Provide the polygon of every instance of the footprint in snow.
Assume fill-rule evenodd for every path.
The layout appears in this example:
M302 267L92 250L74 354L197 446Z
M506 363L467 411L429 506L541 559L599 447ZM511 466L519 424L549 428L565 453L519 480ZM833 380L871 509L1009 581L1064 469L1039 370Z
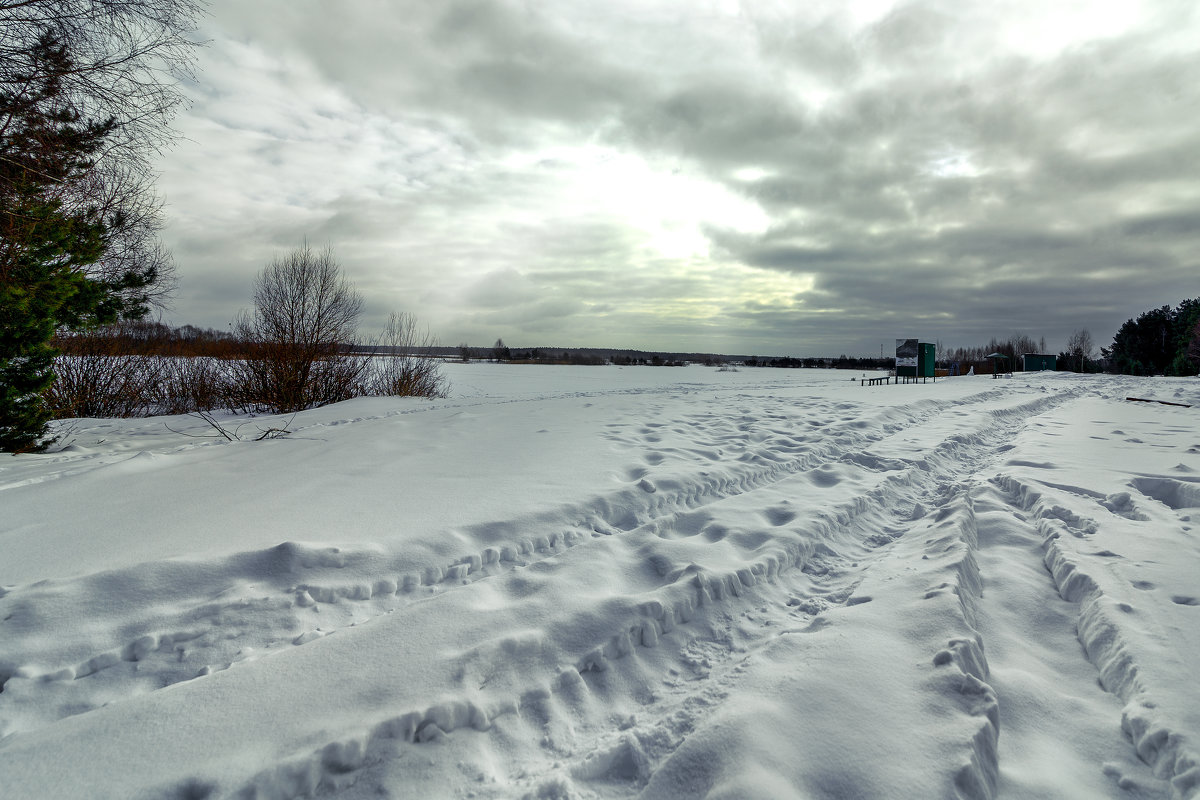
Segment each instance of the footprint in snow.
M788 524L798 516L795 511L781 506L765 509L763 513L772 526L779 527Z
M811 482L815 485L822 488L828 488L836 485L841 482L841 476L831 470L818 468L812 471L809 477Z

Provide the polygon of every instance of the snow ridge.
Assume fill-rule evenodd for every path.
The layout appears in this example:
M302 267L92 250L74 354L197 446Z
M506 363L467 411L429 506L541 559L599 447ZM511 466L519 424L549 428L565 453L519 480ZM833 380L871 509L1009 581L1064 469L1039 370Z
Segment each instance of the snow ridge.
M1131 740L1139 758L1152 767L1155 774L1169 780L1173 799L1192 800L1200 795L1200 748L1176 723L1171 709L1160 706L1154 685L1144 680L1136 654L1122 633L1130 607L1109 597L1099 576L1083 563L1071 543L1088 537L1096 532L1098 524L1095 520L1071 512L1047 499L1037 488L1005 475L996 477L996 484L1013 497L1019 506L1033 515L1044 537L1045 564L1062 598L1078 606L1078 637L1089 659L1099 672L1101 685L1125 703L1122 713L1122 729ZM1150 482L1156 488L1161 482Z
M746 495L798 473L809 473L818 487L842 480L824 464L843 463L879 470L901 466L904 462L866 455L873 444L953 408L961 412L963 403L925 399L903 406L884 408L868 426L849 402L831 409L851 425L807 441L785 427L763 429L756 416L730 420L711 411L685 419L675 427L697 426L701 469L686 480L660 481L648 491L641 471L628 475L634 486L532 519L493 523L464 531L464 538L495 542L481 550L412 568L409 556L390 557L375 547L355 550L287 541L269 549L236 554L216 561L171 560L90 575L73 581L9 588L4 612L32 629L54 615L59 636L34 640L42 649L0 654L0 690L12 676L24 680L22 712L0 720L0 738L90 708L86 701L64 683L118 667L111 680L131 693L150 682L157 688L205 676L279 651L284 644L299 646L437 593L559 554L598 535L621 535L635 530L661 536L687 522L677 517L731 497ZM1063 400L1058 397L1040 398L987 412L995 422L1024 418ZM836 515L841 525L881 497L862 496ZM95 598L108 595L112 624L122 629L102 637L105 615L96 613ZM954 434L943 446L967 451L976 445L970 435ZM793 541L775 558L792 565L801 556L794 549L812 545ZM660 438L654 423L640 423L632 442ZM779 570L770 559L745 565L741 570ZM996 399L995 390L970 396L971 405ZM630 438L629 424L611 427L613 438ZM297 610L326 610L306 625ZM711 587L711 592L734 592L730 576L720 577L730 588ZM243 631L235 640L220 635L231 627ZM58 700L37 699L38 690L48 690ZM811 419L807 425L822 431L829 423ZM563 518L578 520L571 528L562 528ZM72 632L73 626L86 621L87 631ZM140 615L130 618L128 606L141 608Z

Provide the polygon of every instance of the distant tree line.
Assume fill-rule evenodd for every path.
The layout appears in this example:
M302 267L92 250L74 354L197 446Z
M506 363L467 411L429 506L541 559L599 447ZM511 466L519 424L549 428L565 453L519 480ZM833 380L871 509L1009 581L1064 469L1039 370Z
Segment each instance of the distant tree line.
M1043 336L1036 340L1024 333L1014 333L1004 339L992 337L986 345L967 347L942 348L938 346L937 363L948 366L958 363L960 373L965 373L972 368L978 373L990 373L993 368L993 360L987 357L997 353L1004 357L1004 361L997 368L1019 371L1023 368L1023 356L1027 353L1046 353L1047 342Z
M717 356L698 354L661 353L597 348L510 348L499 338L491 348L472 347L464 343L458 346L456 354L461 361L486 360L498 362L555 365L579 365L596 366L610 364L622 366L642 365L653 366L681 366L687 363L698 363L713 364L724 363L726 359Z
M218 408L245 411L289 412L364 395L444 396L445 386L434 352L448 356L455 348L440 348L417 328L414 316L394 314L384 334L365 342L355 334L363 300L342 274L329 249L317 252L306 246L273 261L255 280L253 310L245 313L226 331L130 319L73 331L61 327L50 344L59 351L53 382L40 396L53 417L101 417L200 412ZM1200 298L1151 310L1127 321L1097 360L1089 330L1075 330L1057 356L1058 369L1080 372L1109 371L1138 375L1196 375L1200 370L1200 302ZM545 364L678 366L688 362L720 367L732 363L754 368L888 369L894 365L892 357L749 357L562 348L513 349L500 339L490 348L457 347L461 359ZM1046 353L1046 340L1018 333L974 347L938 348L938 365L987 373L994 367L988 355L1001 354L1004 368L1021 371L1025 353Z
M805 358L785 357L734 356L717 354L652 352L595 348L533 348L527 349L509 348L500 338L492 348L475 347L462 343L452 353L462 361L485 360L500 362L569 365L665 366L672 367L693 364L715 367L735 364L755 368L808 368L872 370L889 368L895 364L893 358L851 357L844 354L837 357L809 357ZM441 355L451 355L445 348L439 348Z
M748 367L764 367L794 369L801 368L872 370L892 368L895 359L870 357L851 357L843 354L836 357L813 357L797 358L791 357L761 358L756 356L745 359L741 362Z
M175 327L159 322L144 320L130 320L81 332L59 331L52 340L53 346L65 355L75 355L98 347L114 355L145 355L191 357L209 357L225 359L239 358L245 354L245 347L232 332L187 325Z
M1061 371L1088 372L1108 372L1133 375L1195 376L1200 373L1200 297L1182 301L1176 308L1167 305L1141 313L1138 317L1129 319L1119 328L1110 346L1100 348L1098 358L1091 333L1086 329L1075 330L1068 339L1066 348L1057 354L1057 369ZM1004 340L993 338L985 346L938 350L938 364L959 363L962 372L974 365L977 372L990 371L991 365L986 356L995 352L1004 356L1009 369L1020 371L1023 367L1022 356L1027 353L1046 353L1046 339L1035 340L1025 334L1014 334Z

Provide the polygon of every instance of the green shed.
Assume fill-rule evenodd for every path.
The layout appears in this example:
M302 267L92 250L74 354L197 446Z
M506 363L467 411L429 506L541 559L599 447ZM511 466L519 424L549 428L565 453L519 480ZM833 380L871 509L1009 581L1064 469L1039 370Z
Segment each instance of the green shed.
M1057 355L1051 354L1030 354L1028 353L1023 355L1024 363L1024 371L1028 372L1037 371L1055 371Z
M935 377L936 345L932 343L923 342L919 344L917 370L918 377Z

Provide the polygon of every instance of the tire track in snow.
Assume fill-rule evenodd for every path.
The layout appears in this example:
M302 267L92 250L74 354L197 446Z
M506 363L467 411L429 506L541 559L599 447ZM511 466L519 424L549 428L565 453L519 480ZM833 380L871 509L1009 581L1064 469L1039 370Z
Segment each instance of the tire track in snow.
M776 465L756 472L741 482L734 481L721 487L724 495L709 488L702 492L680 490L673 501L645 505L646 522L624 529L614 526L615 538L623 538L635 533L640 535L669 536L688 513L724 500L743 498L761 489L769 488L806 470L815 472L830 461L862 467L870 461L860 451L929 413L937 404L925 402L919 410L909 410L896 414L868 435L848 434L845 441L830 445L822 451L806 453L789 462L791 469ZM298 757L291 768L282 767L268 775L260 776L263 786L308 785L312 782L304 775L317 775L318 786L331 775L356 770L367 758L373 737L334 741L313 755ZM427 730L427 738L437 736L430 724L451 730L463 726L488 728L496 710L481 709L465 701L461 703L438 704L424 712L409 712L390 719L376 727L375 736L385 738L416 739L418 730ZM769 584L786 562L777 561L773 571L771 559L764 559L745 569L714 576L701 571L676 576L667 586L689 585L699 601L707 594L714 605L737 602L742 595L760 585ZM638 619L600 645L598 654L608 662L621 661L604 654L607 647L612 655L626 655L639 645L645 646L672 631L662 629L667 607L663 606L663 617L658 617L652 601ZM330 550L310 552L298 547L285 545L270 551L277 558L313 561L319 567L340 568L337 563L355 559L356 555ZM851 502L848 506L829 512L823 519L835 530L846 530L856 517L869 509L874 502L869 497ZM943 442L945 451L960 453L960 465L969 460L970 453L981 441L979 435L956 434ZM485 565L502 563L503 559L485 561L481 554L476 570L468 569L465 576L457 574L452 580L466 580L466 584L454 583L446 588L456 589L478 582L469 578L476 571L482 579L510 573L511 568L489 572ZM1052 401L1037 401L989 413L993 419L1021 418L1052 405ZM576 691L579 668L574 679L565 671L556 680L561 691ZM347 601L361 602L374 596L375 586L368 591L352 592ZM524 705L518 699L499 712L520 712ZM574 543L563 541L569 546L563 555L569 555L576 545L593 539L588 537ZM578 664L586 674L598 663L594 660ZM908 468L920 473L925 471L922 458ZM380 594L390 595L391 587L384 583ZM874 462L886 467L896 467L898 462ZM804 554L799 552L791 566L795 566ZM673 615L683 606L670 606ZM781 512L784 526L795 520L784 520L785 512ZM395 591L402 590L403 582L397 582ZM434 600L444 595L436 594L427 599ZM414 719L413 713L421 713L420 719ZM687 624L688 620L680 618L678 623ZM916 480L928 483L918 476Z
M519 699L492 709L477 709L468 701L397 716L373 735L335 744L338 753L353 753L352 760L339 759L342 769L355 770L388 760L382 740L397 739L419 743L444 740L445 735L461 728L486 729L510 716L549 718L548 707L572 708L596 693L597 676L634 669L645 658L629 659L631 655L655 649L667 637L682 637L695 617L729 616L729 608L762 603L765 595L776 594L770 601L788 607L773 585L792 570L783 569L773 574L765 567L766 579L757 581L755 570L714 575L695 572L682 588L693 593L695 604L675 597L675 605L642 596L642 614L577 663L578 676L564 671L547 687L527 691ZM954 435L941 444L948 453L933 470L927 457L908 467L911 473L827 513L822 519L827 528L819 540L843 539L845 548L862 548L851 554L822 547L821 554L832 557L814 571L836 573L851 563L859 574L885 552L886 543L855 535L857 518L895 505L896 495L915 487L918 495L930 503L946 490L946 478L975 467L988 456L979 452L996 446L999 438L994 434ZM702 713L710 713L726 694L718 681L702 681L698 692L688 692L674 704L669 730L652 731L645 739L659 744L649 748L632 725L613 733L601 732L582 760L550 776L535 776L524 781L536 793L570 785L570 777L586 782L615 773L637 783L653 772L654 761L664 758L687 738L687 728ZM976 737L967 744L970 764L957 774L960 797L991 797L995 787L996 699L985 682L986 662L977 635L951 638L932 657L935 666L955 665L962 679L952 679L953 691L963 695L982 718ZM970 546L972 516L968 505L964 523L952 521L950 539L937 539L937 548L955 547L962 558L952 564L955 581L931 587L927 596L954 595L968 618L978 582ZM861 577L826 588L825 597L844 607L871 601L852 594ZM309 776L307 786L331 788L330 778L310 771L318 755L297 758L293 768ZM720 663L707 669L732 677L738 673L737 666L724 667L734 655L732 647L712 653ZM1052 402L1001 412L1022 415L1057 404ZM257 777L258 787L272 786L279 773L272 771ZM654 535L668 535L670 525L660 520ZM791 566L811 564L811 553ZM879 526L863 523L860 530L877 530ZM665 588L680 589L678 578ZM810 534L815 522L805 521Z
M1162 706L1154 685L1143 679L1135 650L1121 633L1127 616L1132 610L1129 605L1110 598L1102 588L1102 581L1079 555L1073 543L1096 534L1099 524L1095 519L1075 513L1050 499L1044 489L1001 473L993 482L1015 514L1028 514L1042 537L1043 562L1056 593L1077 608L1076 636L1087 657L1098 673L1101 687L1125 703L1121 713L1121 727L1139 758L1171 785L1172 797L1185 799L1200 796L1200 749L1174 722L1171 708ZM1127 497L1115 504L1110 497L1098 504L1119 516L1129 516ZM1097 498L1086 496L1095 503Z
M687 691L690 682L675 682L674 696L647 727L601 732L583 760L532 785L530 797L570 785L570 779L591 780L603 777L603 765L634 782L643 782L659 763L685 742L696 720L695 708L708 715L727 695L753 652L769 647L774 637L819 631L827 624L821 615L839 606L848 607L872 601L870 597L854 593L867 571L886 554L886 547L929 521L919 502L924 502L941 516L962 505L966 511L956 511L959 521L950 520L952 533L936 540L936 550L954 546L961 557L951 565L951 581L930 586L926 599L948 594L957 598L970 636L950 638L932 657L935 666L956 665L962 680L952 680L954 693L966 695L981 720L977 735L968 745L970 763L955 776L963 797L989 797L994 793L996 766L995 746L998 733L995 696L984 682L988 671L978 635L973 633L973 604L979 592L978 572L972 555L975 545L974 520L969 498L962 491L945 498L946 479L979 459L974 447L961 446L955 456L932 472L923 465L911 467L911 473L867 494L867 503L856 502L832 513L830 529L817 536L821 555L809 558L800 570L812 577L810 593L789 592L774 579L745 587L745 596L732 604L753 607L765 602L774 606L794 607L793 615L803 614L808 623L800 628L758 631L762 638L748 645L746 641L705 655L703 679L695 690ZM878 509L895 507L900 486L915 491L919 500L914 518L881 522ZM730 609L702 603L699 613L724 617L728 630ZM876 531L888 531L881 542ZM789 573L780 572L779 581L785 581ZM835 542L841 553L827 546Z
M767 400L764 413L761 399L739 394L732 402L744 404L735 418L712 411L707 401L703 412L660 423L649 420L615 425L643 429L638 436L612 437L644 452L664 426L701 441L694 459L707 466L688 480L650 484L642 474L634 486L592 499L568 514L579 520L573 528L561 528L562 511L546 514L551 531L527 533L513 523L492 523L466 535L514 534L506 540L445 562L403 572L374 553L286 542L270 550L239 554L219 563L167 562L85 577L71 587L82 602L59 616L97 624L91 599L112 594L109 585L147 609L164 606L160 614L148 614L134 631L121 612L112 622L125 636L105 646L94 629L85 637L100 646L73 643L66 659L52 651L14 654L0 652L0 737L94 708L91 694L113 703L124 692L135 693L197 678L316 640L343 628L436 596L442 592L516 568L527 567L599 535L623 534L644 525L659 526L684 513L776 483L788 476L857 455L877 441L960 403L925 399L906 406L883 408L874 423L860 419L856 403L838 403L823 416L802 421L799 434L790 427L792 402ZM39 605L62 598L62 585L10 588L0 602L5 617L24 617L28 628L40 622ZM23 681L22 705L38 707L35 713L7 714L4 689L11 677ZM999 393L990 389L968 399L974 404L994 400ZM354 571L357 579L343 583L320 577ZM113 686L97 687L95 682L121 672ZM313 579L294 581L292 577L314 572ZM660 410L651 403L646 412L651 415ZM86 687L72 682L89 677Z
M970 701L973 711L982 718L976 735L969 744L969 763L955 775L955 791L962 797L992 797L996 789L998 721L995 693L986 685L987 665L979 635L975 630L975 604L981 592L978 571L973 555L978 543L970 497L964 490L960 499L962 521L953 524L950 536L937 539L937 547L954 547L961 557L950 564L951 579L928 587L927 600L946 593L955 597L968 635L950 638L932 658L935 666L955 665L963 680L955 682L955 691L976 699ZM940 481L925 476L924 480L898 479L897 484L920 488L920 499L914 509L916 521L926 517L920 501L940 510L939 517L950 512L954 502L938 496L946 490L946 480L963 472L974 473L1001 452L1000 438L993 434L976 437L955 434L941 444L957 451L949 462L936 467ZM819 564L813 558L802 568L805 573L840 574L822 594L792 595L787 603L812 616L814 621L803 628L781 631L785 634L804 633L823 627L821 614L835 606L851 606L872 600L854 593L863 578L846 579L842 573L850 562L856 574L866 572L886 552L882 550L866 560L861 554L835 554L832 563ZM865 510L860 504L839 520L844 533L858 526L862 531L883 530L887 535L879 542L879 534L857 537L859 541L882 547L913 532L913 520L903 520L897 528L856 518ZM645 746L640 750L629 732L610 735L616 740L599 760L641 764L662 755ZM995 415L1002 419L1019 419L1029 412L1047 410L1063 400L1003 411ZM869 494L867 508L894 507L897 501L896 493L877 490ZM877 467L888 460L857 454L845 460ZM707 706L714 691L710 685L699 690ZM652 732L646 739L659 742L664 737ZM562 776L555 776L547 786L563 781ZM733 654L725 651L723 660L727 662ZM912 469L924 471L928 465L922 464ZM737 664L745 663L747 656L739 656ZM740 666L726 671L736 675ZM638 774L644 774L647 768L639 767ZM672 750L682 744L682 740L675 742ZM582 774L593 774L588 768Z

